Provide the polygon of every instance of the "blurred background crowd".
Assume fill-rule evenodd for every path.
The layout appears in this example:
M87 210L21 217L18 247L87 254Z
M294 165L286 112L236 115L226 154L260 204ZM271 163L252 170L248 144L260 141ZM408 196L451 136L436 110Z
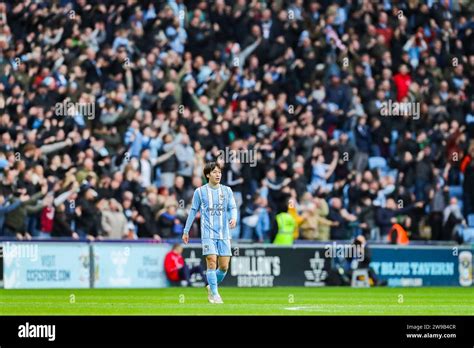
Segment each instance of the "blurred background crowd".
M194 189L205 183L202 172L205 162L218 159L224 166L222 183L232 187L239 209L238 223L232 237L272 243L277 232L289 233L288 244L296 240L342 240L363 234L367 239L405 243L409 240L464 240L474 225L474 19L474 2L459 0L349 0L123 1L0 1L0 235L10 238L155 238L180 238ZM418 114L382 113L392 103L410 103L420 109ZM199 218L191 231L191 237L199 237ZM223 152L235 154L230 161Z

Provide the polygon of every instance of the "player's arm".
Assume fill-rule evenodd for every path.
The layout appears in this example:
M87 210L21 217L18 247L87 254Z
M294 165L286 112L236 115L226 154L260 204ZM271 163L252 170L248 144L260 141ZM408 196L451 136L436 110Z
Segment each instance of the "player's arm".
M199 210L201 203L200 197L198 192L199 188L194 191L191 208L187 218L182 237L184 243L187 244L189 240L189 230L190 230L196 215Z
M231 228L234 228L236 226L237 216L237 208L233 193L231 188L229 186L228 190L229 198L227 201L228 202L227 211L228 212L230 213L231 219L229 220L229 224Z

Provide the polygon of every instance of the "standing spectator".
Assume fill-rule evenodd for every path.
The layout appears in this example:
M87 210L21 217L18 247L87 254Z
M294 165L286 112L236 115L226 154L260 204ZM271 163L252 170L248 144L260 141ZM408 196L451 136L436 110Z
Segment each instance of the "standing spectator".
M458 230L461 225L466 225L466 221L463 216L460 208L457 201L457 198L453 197L450 200L449 205L444 209L443 214L443 231L442 240L458 240L458 235L457 237Z
M346 210L343 206L340 198L333 198L331 201L329 210L328 219L335 222L331 227L330 236L331 240L342 240L351 238L351 232L349 226L349 224L356 221L357 217Z
M431 240L440 240L443 236L443 213L447 205L448 188L443 189L441 183L437 182L434 188L430 190L430 205L429 224L431 228Z
M98 236L99 228L99 218L100 212L96 206L96 200L98 195L95 190L88 186L84 186L82 189L82 193L77 203L76 212L77 217L76 220L76 231L81 238L85 238L93 240Z
M157 222L159 233L162 238L168 238L179 237L182 233L184 227L182 222L181 222L176 214L177 212L177 205L173 204L168 204L170 205L165 206L165 211L160 214L158 218L158 224Z
M325 163L324 155L321 153L314 155L313 153L312 168L312 173L311 182L310 186L313 193L317 192L322 193L327 193L331 191L334 185L328 182L332 176L337 166L338 157L339 155L337 151L334 151L332 160L330 164Z
M160 165L161 173L160 177L162 186L170 189L173 185L176 173L179 167L179 162L175 153L166 160ZM173 140L171 134L166 134L164 137L163 151L168 152L177 145L177 139Z
M280 212L276 215L277 229L278 227L277 233L273 242L273 244L280 245L292 245L294 241L294 232L298 226L296 221L294 217L288 212L289 204L280 204L282 208Z
M400 102L404 101L404 99L408 96L409 90L411 83L411 77L408 70L407 66L404 64L402 64L399 69L399 71L393 78L397 91L397 101Z
M463 190L464 212L464 216L468 217L469 214L474 214L474 190L471 189L474 187L474 157L466 167L464 174Z
M16 209L12 210L6 215L4 229L4 235L11 237L15 237L18 239L31 239L31 234L27 232L27 228L26 224L27 218L27 214L41 211L42 205L40 201L47 194L47 184L44 179L41 184L41 191L34 194L29 199L25 201L19 206ZM18 185L16 193L17 197L26 196L26 187L22 184ZM14 198L10 204L13 204L21 198Z
M147 192L146 197L143 198L138 207L138 211L139 215L143 217L143 221L137 224L137 234L139 238L152 238L156 240L162 240L159 234L160 232L157 225L157 218L159 207L158 196L155 189L149 189Z
M54 222L55 208L53 203L54 199L53 194L48 194L43 200L44 207L41 211L40 220L41 229L40 231L39 238L44 239L50 239L54 226Z
M188 187L191 183L192 176L194 171L194 167L195 153L193 147L191 146L189 137L187 134L183 134L181 138L181 142L176 145L176 156L179 162L179 166L177 174L183 177L185 181L185 186Z
M354 159L354 169L358 172L364 171L367 166L371 147L371 136L369 128L367 124L367 116L363 116L358 118L357 125L355 129L355 136L356 140L357 152Z
M23 195L19 197L16 201L12 203L5 199L4 195L0 194L0 236L3 236L3 227L5 219L5 215L14 210L15 210L21 205L23 201L25 201L29 198L27 195Z
M243 225L242 238L245 239L254 239L254 235L256 237L257 241L261 243L265 241L269 241L270 223L270 217L267 210L267 200L261 196L257 196L254 200L253 206L249 207L245 212L249 215L242 219L242 227Z
M330 239L329 230L330 226L335 226L339 223L331 221L325 218L329 213L329 208L325 200L317 197L313 199L308 191L303 198L302 203L302 207L304 220L300 226L301 235L303 239L312 240L317 240L326 241Z
M67 237L75 239L79 239L79 235L71 228L66 212L66 208L64 204L60 204L55 210L54 218L53 223L53 228L51 232L51 237L55 238L58 237Z
M100 237L110 239L122 239L128 237L128 227L127 220L123 212L123 209L119 202L114 199L108 200L110 201L104 200L99 204L99 208L101 213L101 222Z
M386 202L386 207L382 207L377 210L376 217L376 222L380 230L381 237L384 238L387 236L391 229L394 224L400 223L404 226L406 223L406 218L404 218L404 215L413 211L413 209L422 207L424 203L419 202L414 205L410 205L403 208L397 209L396 201L392 198L388 198Z
M418 201L426 201L428 196L429 191L432 186L433 179L433 168L432 161L430 157L431 148L426 146L423 150L418 153L416 166L415 171L416 175L415 186L415 196Z

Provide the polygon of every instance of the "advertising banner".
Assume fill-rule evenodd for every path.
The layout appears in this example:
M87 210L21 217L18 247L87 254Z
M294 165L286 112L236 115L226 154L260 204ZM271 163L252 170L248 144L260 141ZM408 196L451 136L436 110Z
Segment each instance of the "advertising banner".
M94 271L93 287L98 288L158 288L167 287L168 283L164 269L164 260L166 253L172 248L168 245L164 244L120 243L113 243L102 242L93 244L94 266Z
M229 271L222 285L241 287L309 286L324 286L330 267L331 260L325 256L325 251L323 247L293 247L254 246L237 246L232 248L233 252ZM204 269L206 268L200 245L193 245L185 248L183 254L188 266L192 267L201 264ZM193 286L203 286L204 282L199 275L192 275L191 282Z
M341 259L333 247L331 252L327 245L283 247L252 245L237 245L232 248L233 255L231 259L229 271L222 285L242 287L304 286L327 286L328 277L331 267L336 259ZM370 266L381 280L387 280L389 286L473 286L473 276L472 251L464 247L416 246L385 246L371 246L371 261ZM184 251L185 262L191 267L200 264L205 270L206 266L202 255L201 246L197 244L186 247ZM204 283L199 275L192 275L191 282L193 286L203 287Z
M392 246L390 247L372 247L372 259L370 264L380 279L387 280L389 286L472 286L472 251L456 247L400 247Z
M84 243L37 243L15 242L2 242L2 250L4 269L4 288L9 289L57 288L90 288L90 246Z
M0 246L0 256L3 260L4 284L5 289L62 288L159 288L169 286L164 270L164 259L171 246L166 244L123 242L97 242L92 244L76 242L2 242ZM235 245L232 248L232 255L229 271L224 281L223 286L248 287L300 286L312 287L330 284L328 277L336 259L341 260L341 256L327 245L297 245L292 247L252 244ZM389 286L473 286L473 251L468 247L375 245L370 247L370 266L380 280L386 280ZM206 270L205 262L200 244L185 245L183 255L189 268L200 264ZM200 287L205 283L198 273L191 277L191 286ZM94 257L90 260L91 251Z

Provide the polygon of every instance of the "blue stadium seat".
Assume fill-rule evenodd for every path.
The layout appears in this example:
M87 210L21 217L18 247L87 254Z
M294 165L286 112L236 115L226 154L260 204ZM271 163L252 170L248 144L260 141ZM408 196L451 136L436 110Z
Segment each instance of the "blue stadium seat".
M336 129L333 132L333 139L338 140L342 133L344 133L343 131Z
M392 143L396 143L398 139L399 134L397 130L392 130L391 133L391 137Z
M468 228L463 228L460 232L460 234L463 240L463 242L468 243L474 243L474 227L466 227Z
M467 222L469 227L474 227L474 214L469 214L467 218Z
M393 179L395 182L398 175L398 170L396 169L391 169L385 172L383 170L382 174L387 175L393 178Z
M345 185L343 188L343 204L345 208L349 208L349 191L350 185Z
M355 145L355 136L353 131L348 131L347 134L348 134L349 142L350 143L354 145Z
M373 156L375 157L369 157L368 161L369 167L370 170L375 169L381 169L385 170L388 168L386 159L383 157Z
M449 186L449 191L450 197L455 197L459 199L462 199L462 195L463 191L462 186Z

